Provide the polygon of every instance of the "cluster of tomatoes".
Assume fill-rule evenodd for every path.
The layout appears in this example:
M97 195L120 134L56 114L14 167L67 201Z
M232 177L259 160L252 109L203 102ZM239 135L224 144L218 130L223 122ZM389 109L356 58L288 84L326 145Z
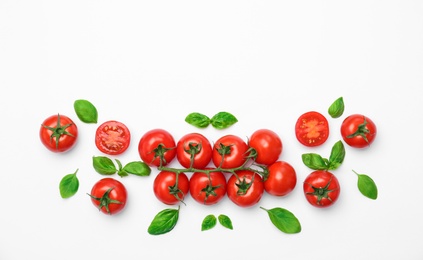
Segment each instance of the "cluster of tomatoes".
M265 192L275 196L286 196L296 187L297 179L295 170L289 163L279 160L283 147L281 139L274 131L267 129L259 129L250 136L247 142L235 135L222 136L211 145L210 141L200 133L188 133L176 142L172 135L164 129L154 129L145 133L139 141L138 150L142 162L159 170L155 178L153 189L155 196L162 202L169 205L184 203L184 198L189 195L196 201L205 205L216 204L226 196L238 206L249 207L258 203ZM43 122L40 129L40 140L52 152L63 152L72 148L76 143L78 132L76 124L66 115L53 115ZM340 191L339 184L335 176L327 170L316 170L306 177L303 187L307 200L315 207L326 207L333 204L337 199ZM94 185L90 194L92 202L104 213L113 214L120 212L126 205L127 193L124 185L114 178L103 178ZM123 123L116 121L106 121L96 129L95 143L98 149L105 154L116 155L123 153L128 148L131 138L130 131ZM308 147L321 146L329 137L329 125L327 119L320 113L312 111L299 116L295 126L295 133L299 142ZM355 114L346 117L341 126L341 135L345 143L353 147L360 148L370 146L376 135L376 126L372 120L362 115ZM182 168L172 168L167 166L176 158Z
M282 141L276 133L268 129L261 129L254 132L249 139L248 143L236 135L226 135L219 138L212 146L210 141L203 135L199 133L190 133L183 136L176 142L171 134L163 129L153 129L144 134L139 142L138 150L142 160L151 166L156 166L160 171L155 178L153 190L157 198L165 204L172 205L182 202L188 194L196 201L205 205L212 205L218 203L227 195L232 202L241 207L250 207L259 202L264 192L278 196L288 195L294 188L297 181L295 170L289 163L278 160L283 148ZM183 168L171 168L166 167L175 157ZM192 172L190 177L185 173ZM211 163L215 167L209 167Z

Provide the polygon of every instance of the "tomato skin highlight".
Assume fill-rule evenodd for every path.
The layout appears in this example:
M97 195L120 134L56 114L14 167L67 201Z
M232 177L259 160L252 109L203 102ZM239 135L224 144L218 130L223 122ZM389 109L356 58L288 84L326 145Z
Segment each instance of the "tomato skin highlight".
M59 115L52 115L45 119L41 125L39 133L40 139L43 145L49 150L56 153L60 153L65 152L69 150L75 146L78 136L78 130L77 126L69 116ZM52 130L52 129L61 128L65 132L61 134L60 133L56 133L59 137L57 145L57 138ZM60 119L60 126L59 123L58 119ZM57 129L57 131L62 131L59 129Z
M174 159L176 155L176 144L174 139L172 135L167 131L163 129L152 129L144 134L141 138L138 145L138 150L140 157L144 162L150 166L160 166L160 157L156 155L155 151L159 146L164 148L165 151L161 151L164 160L162 166L166 165Z
M219 202L225 197L227 189L227 184L225 175L221 172L210 172L210 180L206 173L202 172L194 172L190 179L190 194L193 199L199 203L205 205L213 205ZM207 189L213 193L207 196Z
M247 153L249 147L245 141L239 137L234 135L227 135L219 138L216 142L213 148L212 159L213 163L216 167L220 167L225 169L236 168L243 165L246 162L248 154ZM222 156L219 151L221 145L231 148L229 154ZM223 156L223 161L221 160Z
M356 148L364 148L370 146L374 141L376 137L377 132L377 128L374 122L369 118L363 115L359 114L352 114L344 119L341 125L341 135L344 141L350 146Z
M295 131L296 137L299 142L305 146L309 147L313 147L321 145L326 142L329 136L330 131L329 130L329 124L325 116L318 112L314 111L310 111L300 115L295 125Z
M255 149L257 153L257 158L256 156L255 162L259 164L270 165L277 161L283 150L283 145L281 140L279 136L274 132L268 129L259 129L254 132L251 136L249 140L249 146Z
M201 134L197 133L189 133L180 139L177 144L176 153L177 159L181 165L185 168L190 168L191 160L191 154L190 154L184 150L189 150L189 144L191 143L201 147L200 151L194 156L193 168L199 169L203 169L207 167L211 160L212 156L212 147L209 141L206 137Z
M268 167L269 173L267 178L264 183L264 188L266 192L274 196L284 196L292 192L296 186L297 180L296 172L294 168L288 163L283 161L277 161Z
M126 125L118 121L112 120L103 123L97 128L95 136L95 143L97 148L103 153L110 155L117 155L121 154L126 151L130 144L131 139L131 135L129 130Z
M124 185L119 181L115 179L111 178L103 178L94 184L91 191L90 196L98 198L102 198L110 188L110 192L108 195L108 199L116 201L108 204L108 212L106 206L100 206L100 200L93 198L91 198L92 203L102 212L105 214L112 215L116 214L120 212L125 208L127 200L127 191Z
M178 186L177 188L181 191L174 195L178 196L176 197L170 193L169 187L175 186L176 182L176 173L167 171L161 171L156 177L153 184L153 190L156 198L165 204L170 205L175 205L181 203L187 195L189 191L189 180L185 173L179 173L178 178Z
M227 194L230 200L235 204L241 207L251 207L258 203L261 199L264 192L264 185L261 176L251 171L246 170L236 171L236 175L234 173L229 179L227 185ZM242 184L244 179L246 184L252 183L250 187L246 190L245 194L240 194L238 193L240 189L238 185ZM237 174L239 181L236 176ZM254 180L252 179L254 175Z
M337 177L330 172L321 170L316 170L309 174L304 181L303 186L304 193L307 200L311 205L320 208L325 208L330 206L334 204L338 200L340 193L340 185Z

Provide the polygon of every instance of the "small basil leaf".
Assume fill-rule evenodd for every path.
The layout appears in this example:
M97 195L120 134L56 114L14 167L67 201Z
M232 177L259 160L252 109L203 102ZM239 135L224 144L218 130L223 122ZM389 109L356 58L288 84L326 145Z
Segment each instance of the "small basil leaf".
M212 215L207 215L203 220L202 222L201 229L203 231L211 229L216 226L217 220L215 216L211 214Z
M307 153L302 155L302 160L305 165L311 169L316 170L327 170L328 168L328 164L327 159L322 158L319 154L313 153Z
M220 224L226 228L233 230L233 227L231 219L227 216L222 214L218 216L218 220Z
M74 109L78 117L82 122L87 123L97 123L98 117L98 113L96 108L92 103L87 100L81 99L74 101Z
M150 225L148 228L148 233L152 235L158 235L170 232L176 225L179 217L179 206L178 209L165 209L161 211L155 216Z
M77 171L78 173L78 168L75 173L65 175L61 180L59 186L60 194L62 198L68 198L73 196L74 195L75 195L79 188L79 181L76 175Z
M205 115L200 113L194 112L195 113L190 113L185 119L186 122L190 124L199 128L206 128L210 123L210 118Z
M293 234L301 232L301 225L299 221L294 214L287 210L279 207L268 210L262 207L259 207L267 212L272 223L281 231L288 234Z
M239 121L237 119L233 114L226 112L219 112L211 118L211 123L214 128L219 129L224 129L229 127Z
M332 103L328 110L329 115L333 118L339 118L343 114L345 106L344 104L343 97L340 97Z
M131 174L139 176L149 176L151 172L151 168L146 164L143 162L139 161L135 161L127 164L123 167L123 170L128 173Z
M113 162L110 158L103 156L93 156L93 166L96 172L103 175L111 175L116 173L117 171L117 169Z
M342 141L337 141L332 148L331 153L329 159L329 164L328 169L330 170L334 170L338 168L342 163L344 160L346 152L343 144Z
M358 180L357 185L359 190L362 194L368 198L375 200L377 199L378 194L378 190L376 185L372 178L364 174L359 174L353 170L353 172L357 174L358 178Z

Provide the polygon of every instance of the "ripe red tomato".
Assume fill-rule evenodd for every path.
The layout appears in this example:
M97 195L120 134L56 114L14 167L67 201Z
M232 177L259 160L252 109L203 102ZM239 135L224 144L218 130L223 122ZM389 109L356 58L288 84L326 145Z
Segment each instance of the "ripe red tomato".
M370 146L371 142L372 144L377 134L377 129L375 123L369 118L363 115L358 114L354 114L349 116L342 122L341 127L341 135L343 139L349 146L357 148L362 148Z
M316 170L308 175L305 180L303 186L304 193L308 202L312 205L316 207L321 208L328 207L334 204L337 200L340 194L340 186L338 180L335 175L327 171L320 170Z
M274 132L270 130L266 129L259 129L252 134L249 140L249 146L256 151L257 155L255 162L259 164L270 165L278 160L283 148L282 142L279 136Z
M95 143L98 149L102 152L106 154L113 155L117 155L121 154L126 151L130 144L131 137L130 132L126 125L117 121L111 120L103 123L97 128L95 136Z
M154 193L157 198L162 202L169 205L173 205L178 204L181 200L182 202L189 191L189 180L187 176L182 172L177 175L173 172L167 171L161 171L156 177L154 181L153 188ZM176 178L178 178L178 183L176 186Z
M227 135L218 139L215 144L212 155L212 160L215 166L226 169L236 168L243 165L247 159L247 152L249 148L245 141L239 137L234 135Z
M325 116L318 112L314 111L310 111L303 114L299 117L297 121L295 126L295 130L296 136L299 142L304 145L310 147L318 146L324 143L328 139L329 133L329 125L327 120Z
M236 175L234 174L229 178L227 186L227 192L229 199L237 205L241 207L251 207L259 202L264 192L264 185L261 176L251 171L246 170L236 171Z
M91 198L92 203L103 213L112 215L121 212L124 208L126 204L127 200L127 191L124 185L119 181L115 179L111 178L104 178L95 183L93 187L92 186L91 194L88 194Z
M212 154L212 147L208 139L204 136L198 133L189 133L181 138L178 142L176 150L177 154L177 159L182 166L186 168L190 168L203 169L207 167L211 160ZM193 165L191 165L191 158L193 155Z
M163 166L169 163L175 158L176 154L176 144L174 139L172 135L167 131L163 129L154 129L145 133L141 138L139 142L138 150L140 157L144 162L150 166Z
M266 192L272 195L277 196L284 196L290 193L295 187L297 182L297 178L295 170L289 163L282 161L277 161L268 167L269 174L267 178L264 183L264 188Z
M75 123L67 116L57 114L59 115L53 115L45 119L41 125L40 129L39 134L41 141L46 148L53 152L64 152L70 150L76 143L78 135L78 129Z
M208 176L205 172L194 172L190 179L190 193L192 198L196 201L202 204L207 205L212 205L217 203L223 199L226 193L226 189L227 185L226 182L226 178L222 172L210 172Z

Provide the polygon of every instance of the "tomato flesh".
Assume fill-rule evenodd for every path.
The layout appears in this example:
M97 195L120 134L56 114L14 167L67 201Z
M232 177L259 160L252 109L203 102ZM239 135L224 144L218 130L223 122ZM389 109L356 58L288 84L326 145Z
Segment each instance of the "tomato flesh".
M98 149L102 152L106 154L113 155L117 155L123 153L129 147L130 141L130 137L131 137L129 129L123 123L116 121L107 121L100 125L97 129L95 139L95 143Z
M299 142L304 145L310 147L318 146L324 143L328 139L329 133L329 125L327 119L320 113L315 111L311 111L303 114L299 117L297 121L295 126L295 130L296 136Z

